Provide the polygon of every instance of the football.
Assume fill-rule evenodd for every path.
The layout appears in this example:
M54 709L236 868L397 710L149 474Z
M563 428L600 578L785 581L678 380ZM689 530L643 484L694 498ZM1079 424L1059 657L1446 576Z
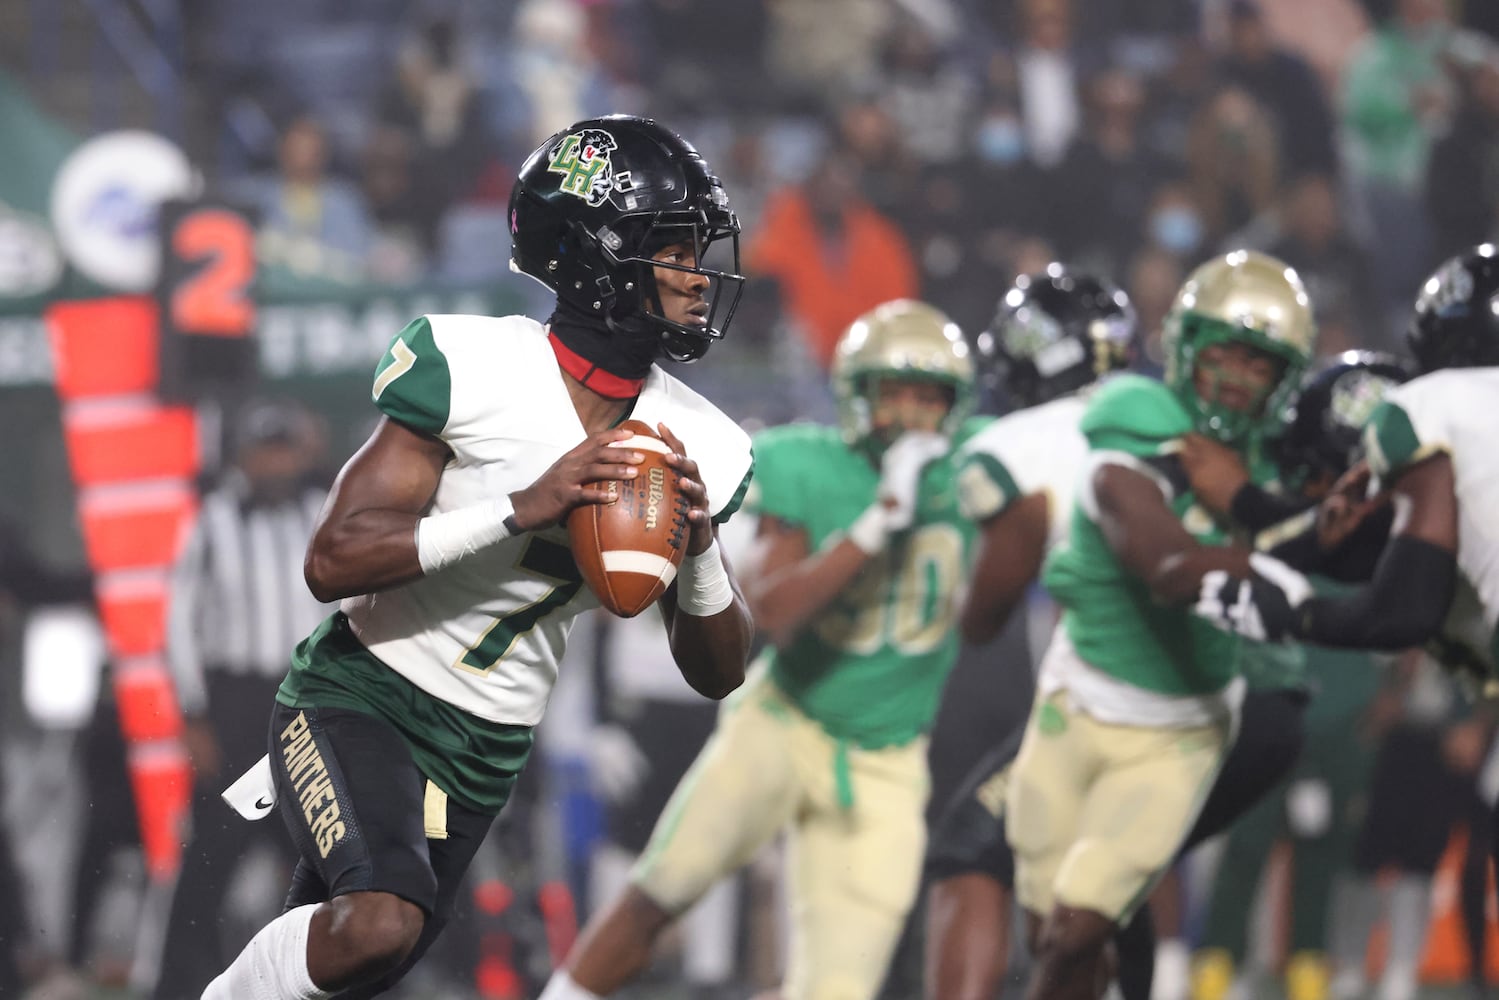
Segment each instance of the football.
M614 497L610 502L580 506L569 515L567 525L572 552L581 574L604 608L621 617L633 617L653 604L674 580L688 543L687 499L678 492L676 472L664 461L672 450L646 423L630 419L619 426L636 434L618 445L644 454L636 479L629 481L610 481L605 484Z

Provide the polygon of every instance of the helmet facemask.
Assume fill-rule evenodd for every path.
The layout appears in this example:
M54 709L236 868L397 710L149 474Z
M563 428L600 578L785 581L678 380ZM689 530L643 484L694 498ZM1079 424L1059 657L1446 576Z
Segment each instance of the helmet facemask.
M951 378L912 370L867 371L855 380L852 406L857 412L856 421L861 430L860 436L876 451L881 451L906 431L937 433L950 438L966 412L957 412L961 389L957 381ZM940 391L943 402L943 413L931 422L922 404L903 412L896 403L895 420L883 428L877 421L881 408L881 388L888 383L914 383L932 386Z
M889 379L933 382L948 388L950 404L936 431L950 437L972 411L976 394L976 372L968 346L957 326L941 312L925 304L905 299L883 304L856 320L844 335L835 352L831 374L843 435L848 444L867 447L878 453L890 442L876 439L874 419L879 381Z
M559 310L566 310L583 327L593 327L634 361L667 357L680 361L695 360L725 334L739 300L744 278L739 270L739 225L723 188L696 150L680 136L649 119L619 115L581 121L555 134L535 150L522 167L510 200L511 267L556 292ZM707 308L688 313L667 289L657 288L657 268L700 274L708 279ZM687 263L651 260L653 254L677 241L692 248L695 257ZM705 259L720 243L728 243L733 258L714 268Z
M605 263L604 271L611 276L597 281L610 331L637 334L644 331L659 337L664 353L675 362L692 362L702 357L713 343L723 338L740 301L745 279L740 269L739 225L732 213L699 212L658 212L646 218L628 220L616 230L601 226L596 245ZM704 324L677 322L667 316L657 278L657 268L708 278ZM678 244L691 248L693 265L655 259L662 250ZM725 243L730 257L727 270L710 266L708 255L722 256Z
M1257 444L1273 434L1313 354L1317 330L1302 280L1282 261L1257 251L1235 250L1198 266L1178 292L1161 331L1166 360L1165 381L1189 413L1196 431L1239 449ZM1268 391L1240 406L1223 404L1210 372L1205 372L1209 399L1197 390L1203 351L1217 344L1237 344L1279 362L1279 370Z
M1191 414L1196 431L1237 448L1268 435L1279 425L1285 406L1290 402L1305 366L1305 358L1285 343L1248 326L1238 326L1187 311L1180 317L1174 350L1168 358L1166 381ZM1263 389L1243 387L1258 394L1243 408L1228 405L1219 399L1219 389L1239 381L1230 371L1203 368L1203 350L1217 344L1239 344L1266 355L1279 365L1278 375ZM1209 382L1207 397L1199 388L1200 378Z

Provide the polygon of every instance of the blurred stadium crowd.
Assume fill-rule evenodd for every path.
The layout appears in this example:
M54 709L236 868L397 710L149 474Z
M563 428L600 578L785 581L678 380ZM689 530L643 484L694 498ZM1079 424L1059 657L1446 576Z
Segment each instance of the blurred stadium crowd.
M1439 260L1499 233L1499 6L1485 0L788 0L723 4L696 0L201 0L179 4L181 109L175 136L215 190L258 213L262 264L352 287L509 286L509 295L536 302L523 279L509 275L506 200L523 157L562 123L616 110L651 115L692 137L723 179L743 224L748 291L729 341L684 377L746 424L832 416L824 373L837 339L853 318L888 298L918 297L943 309L971 335L984 329L1009 282L1056 259L1112 279L1131 296L1148 340L1143 367L1159 366L1153 338L1185 274L1216 251L1249 246L1277 255L1301 273L1316 311L1323 355L1358 347L1400 350L1401 327L1421 280ZM614 676L660 653L630 651L641 636L606 622L580 651L578 691L561 692L533 784L498 830L495 857L480 864L467 924L408 995L533 996L549 966L549 936L589 910L589 881L610 878L601 843L638 850L655 810L622 805L649 783L675 783L635 766L639 739L601 707L623 687L655 692L658 679ZM1 887L0 943L42 996L149 994L168 912L127 860L134 820L111 734L110 703L103 697L84 738L41 738L18 708L6 709L9 796L23 888ZM713 899L714 914L641 996L737 996L774 978L776 880L755 874L741 895ZM1030 685L1023 627L965 656L952 682L933 748L935 806L996 731L1023 717ZM0 0L12 37L0 66L12 83L78 131L151 122L68 105L58 94L58 71L37 61L49 4ZM15 676L24 609L88 587L65 555L33 550L22 526L2 558L6 676ZM1443 731L1456 700L1446 681L1409 662L1391 670L1390 695L1369 697L1368 758L1400 726ZM275 431L310 479L342 462L351 433L312 401L307 413ZM285 881L278 854L266 851L224 902L224 936L244 941ZM1460 775L1439 827L1440 846L1466 821L1483 749L1452 742L1430 761L1443 782ZM706 704L671 722L680 739L651 751L690 761L713 719ZM30 823L33 802L83 783L82 807L44 827ZM913 957L894 970L888 996L917 995ZM1209 879L1187 879L1187 935ZM1422 870L1414 907L1429 911L1433 870ZM1274 915L1258 952L1278 961ZM250 415L235 441L263 444ZM997 686L991 659L1018 661ZM117 0L77 5L99 17ZM1007 408L991 385L986 411ZM545 890L567 885L565 906ZM18 977L0 995L22 995Z

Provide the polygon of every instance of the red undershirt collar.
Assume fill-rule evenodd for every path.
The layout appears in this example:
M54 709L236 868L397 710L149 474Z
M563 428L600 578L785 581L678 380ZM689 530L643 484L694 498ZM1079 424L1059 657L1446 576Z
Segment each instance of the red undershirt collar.
M611 399L629 399L639 395L646 379L628 379L609 373L567 347L553 331L548 331L548 339L562 369L592 391Z

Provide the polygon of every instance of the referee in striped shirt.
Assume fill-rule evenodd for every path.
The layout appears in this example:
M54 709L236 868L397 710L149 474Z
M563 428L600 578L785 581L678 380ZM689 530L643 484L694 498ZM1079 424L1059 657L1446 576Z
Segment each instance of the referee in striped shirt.
M194 531L172 576L166 652L185 719L184 738L195 772L191 832L172 905L156 992L157 1000L194 1000L245 942L223 939L222 907L238 862L255 843L273 844L291 868L297 854L280 823L246 823L218 798L227 779L244 771L265 752L265 718L294 648L332 608L313 599L303 579L303 558L327 488L311 483L318 457L309 414L285 402L262 402L249 405L234 422L232 465L214 488L204 494Z

